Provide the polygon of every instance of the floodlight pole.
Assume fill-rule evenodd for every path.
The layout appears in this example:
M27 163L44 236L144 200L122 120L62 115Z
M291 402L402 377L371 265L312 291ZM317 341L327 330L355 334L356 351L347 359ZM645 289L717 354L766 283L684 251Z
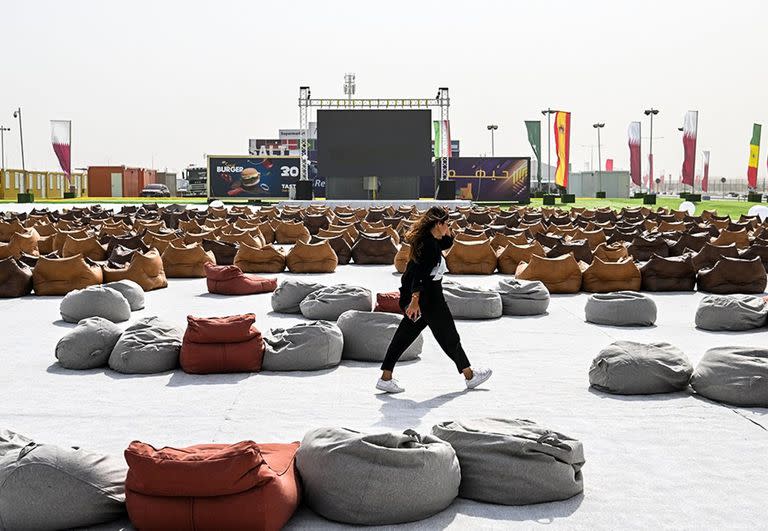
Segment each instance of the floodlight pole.
M598 192L602 192L602 177L601 173L602 169L601 152L601 143L600 130L606 125L603 123L596 123L592 126L597 130L598 144Z
M4 133L10 131L10 128L5 127L0 125L0 161L2 164L2 173L4 176L6 169L5 165L4 142Z

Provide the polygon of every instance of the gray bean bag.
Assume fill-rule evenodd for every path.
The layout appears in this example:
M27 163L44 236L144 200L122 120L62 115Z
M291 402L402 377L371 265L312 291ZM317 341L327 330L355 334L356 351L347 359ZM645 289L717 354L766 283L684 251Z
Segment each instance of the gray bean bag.
M99 285L94 285L86 288L69 292L62 300L60 304L60 313L63 320L67 322L76 323L83 319L96 316L105 318L113 322L121 322L126 321L130 318L131 310L127 299L117 290Z
M371 311L373 306L371 291L365 288L343 284L339 284L314 291L305 297L300 304L300 309L303 316L309 319L318 320L336 321L341 314L349 310Z
M529 420L512 419L481 418L472 420L443 422L431 428L433 435L449 443L455 449L461 468L461 482L459 496L489 503L508 505L523 505L564 500L583 492L582 468L585 461L582 443L565 435L542 427Z
M506 315L521 316L538 315L546 313L548 307L550 302L550 293L544 284L540 281L531 281L512 279L504 279L499 281L497 292L500 294L502 303L502 313Z
M708 295L701 300L697 309L695 319L696 327L706 330L715 331L741 331L764 327L768 320L768 304L762 298L746 295Z
M80 321L76 327L59 340L56 346L55 355L60 364L67 369L80 370L92 369L106 366L111 353L122 333L122 329L110 321L100 317L92 317Z
M591 386L607 393L628 395L637 394L651 394L677 392L687 388L693 369L691 363L682 351L664 341L646 344L627 341L617 341L604 348L592 362L589 372L589 381Z
M92 453L76 448L67 448L37 443L28 438L5 429L0 429L0 530L32 530L37 531L67 529L98 525L109 522L124 516L124 483L128 469L122 459Z
M454 318L459 319L492 319L502 317L502 300L500 294L494 291L470 287L448 282L443 284L443 293L448 306Z
M343 339L342 333L336 324L324 320L310 323L301 323L287 329L272 329L270 335L264 337L266 348L263 359L262 370L271 371L306 371L319 370L337 366L342 359Z
M709 349L698 364L691 380L691 386L698 394L715 401L746 407L768 407L768 348L730 346Z
M104 284L104 287L108 287L120 292L125 297L129 304L131 311L137 311L143 309L145 306L145 296L143 288L137 283L127 279Z
M429 435L422 436L409 429L404 434L386 433L368 435L343 428L321 428L307 432L295 457L304 488L305 500L312 510L330 520L359 525L388 525L416 521L432 516L448 507L457 496L461 475L455 452L449 444Z
M178 367L183 331L175 325L161 320L155 316L140 319L125 330L112 351L108 362L110 368L118 372L144 374L158 373L172 370Z
M595 324L617 326L651 326L656 322L657 310L655 302L646 295L631 291L618 291L606 293L595 293L588 298L585 308L586 321Z
M289 313L296 314L301 313L299 305L304 298L311 293L327 286L317 283L291 279L282 281L272 294L271 299L271 304L273 311L281 313Z
M343 359L363 361L379 362L383 361L390 343L401 321L404 317L400 315L389 313L351 310L343 313L338 319L337 324L343 335ZM423 338L420 334L403 354L400 360L405 361L414 360L420 356L423 346Z

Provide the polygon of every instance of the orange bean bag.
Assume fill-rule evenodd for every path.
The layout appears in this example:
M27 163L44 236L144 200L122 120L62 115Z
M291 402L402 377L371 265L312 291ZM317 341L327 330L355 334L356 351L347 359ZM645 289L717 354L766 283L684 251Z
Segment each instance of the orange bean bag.
M356 264L384 264L389 265L394 263L394 258L398 251L395 243L389 235L383 233L377 236L359 232L359 236L351 251L353 259Z
M232 445L208 444L178 449L165 447L158 450L147 444L134 440L125 452L125 458L129 468L126 481L126 505L131 522L136 529L185 531L254 529L266 531L278 531L287 524L299 504L301 488L295 466L295 455L300 443L280 444L257 444L249 440Z
M188 326L183 339L179 361L182 368L186 373L199 374L246 372L260 372L263 359L264 345L260 331L253 325L255 318L254 313L225 317L199 318L187 316Z
M400 297L400 291L395 291L393 292L377 293L376 298L376 303L374 311L381 312L403 314L403 312L399 305Z
M40 257L33 270L33 287L36 295L65 295L74 289L82 289L88 286L100 284L103 282L102 268L90 261L86 261L81 254L66 258L54 258Z
M544 257L546 254L542 245L537 241L533 241L533 243L524 245L519 245L511 244L499 251L497 258L498 262L498 268L500 273L505 274L514 275L518 266L522 262L529 262L531 258L534 254Z
M276 279L271 279L243 273L241 269L234 265L222 266L206 263L205 266L205 272L207 280L207 285L209 293L226 295L245 295L271 292L276 290L277 284Z
M554 258L547 258L534 254L529 262L520 262L515 275L518 280L538 280L544 283L550 293L576 293L581 289L582 273L578 263L571 253Z
M747 231L744 229L737 231L731 231L723 228L718 237L712 240L713 245L723 246L725 245L734 244L740 248L746 248L750 246L750 243Z
M286 258L284 254L270 244L264 246L260 248L255 248L245 244L241 244L235 257L234 264L244 272L253 273L278 273L284 271L286 264Z
M167 287L168 283L164 267L162 258L158 250L153 248L145 253L138 251L134 252L128 265L122 268L103 267L104 282L113 282L121 280L131 280L140 285L145 292L153 290Z
M14 233L11 237L9 243L0 243L0 259L12 257L19 258L22 253L35 256L40 255L38 244L40 237L35 229L28 229L21 232Z
M286 264L290 272L295 273L330 273L334 272L338 264L338 259L336 253L327 241L324 241L312 244L298 241L288 253L286 257Z
M606 262L596 257L589 266L583 268L582 275L582 290L587 292L604 293L615 291L639 291L641 287L641 273L634 261L630 258L625 258L618 261Z
M598 258L604 262L614 262L630 257L626 246L619 242L610 244L606 243L602 243L597 246L594 251L594 258Z
M489 238L482 241L471 242L454 241L453 244L445 255L446 264L450 273L455 274L491 274L497 269L497 257L490 243Z
M179 246L172 244L168 246L161 256L165 273L168 278L200 278L205 277L205 272L204 265L208 262L215 264L215 258L213 253L205 251L199 242L194 244Z
M68 237L79 239L87 239L92 233L84 228L79 230L61 230L53 236L53 250L61 254L65 243Z
M24 226L19 220L15 219L9 222L0 221L0 242L9 242L12 236L16 233L26 231Z
M299 241L304 242L309 242L310 238L309 230L300 222L295 223L280 221L275 228L275 239L277 244L294 244Z
M61 254L64 258L78 255L78 254L95 261L103 261L107 259L107 250L105 245L100 244L95 236L88 236L84 238L77 238L67 235L64 241Z

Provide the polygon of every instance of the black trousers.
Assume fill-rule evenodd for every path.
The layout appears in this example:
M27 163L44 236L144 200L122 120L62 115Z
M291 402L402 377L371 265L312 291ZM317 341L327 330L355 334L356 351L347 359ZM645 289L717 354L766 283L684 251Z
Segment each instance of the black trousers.
M424 329L429 327L438 343L443 350L454 362L459 372L470 367L469 361L461 345L460 338L451 313L444 298L440 282L432 282L428 289L423 289L420 298L421 317L416 323L405 315L402 320L391 341L381 368L386 371L392 371L398 360Z

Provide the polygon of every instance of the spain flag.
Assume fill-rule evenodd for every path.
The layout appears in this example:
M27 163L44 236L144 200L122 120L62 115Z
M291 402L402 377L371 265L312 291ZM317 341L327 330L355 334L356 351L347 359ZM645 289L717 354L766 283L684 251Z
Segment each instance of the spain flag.
M555 178L556 185L566 189L568 184L569 168L570 136L570 112L557 111L555 118L554 131L556 141L557 163Z
M753 189L757 187L757 179L760 143L761 131L761 124L753 124L753 134L750 143L750 151L748 169L748 186Z

